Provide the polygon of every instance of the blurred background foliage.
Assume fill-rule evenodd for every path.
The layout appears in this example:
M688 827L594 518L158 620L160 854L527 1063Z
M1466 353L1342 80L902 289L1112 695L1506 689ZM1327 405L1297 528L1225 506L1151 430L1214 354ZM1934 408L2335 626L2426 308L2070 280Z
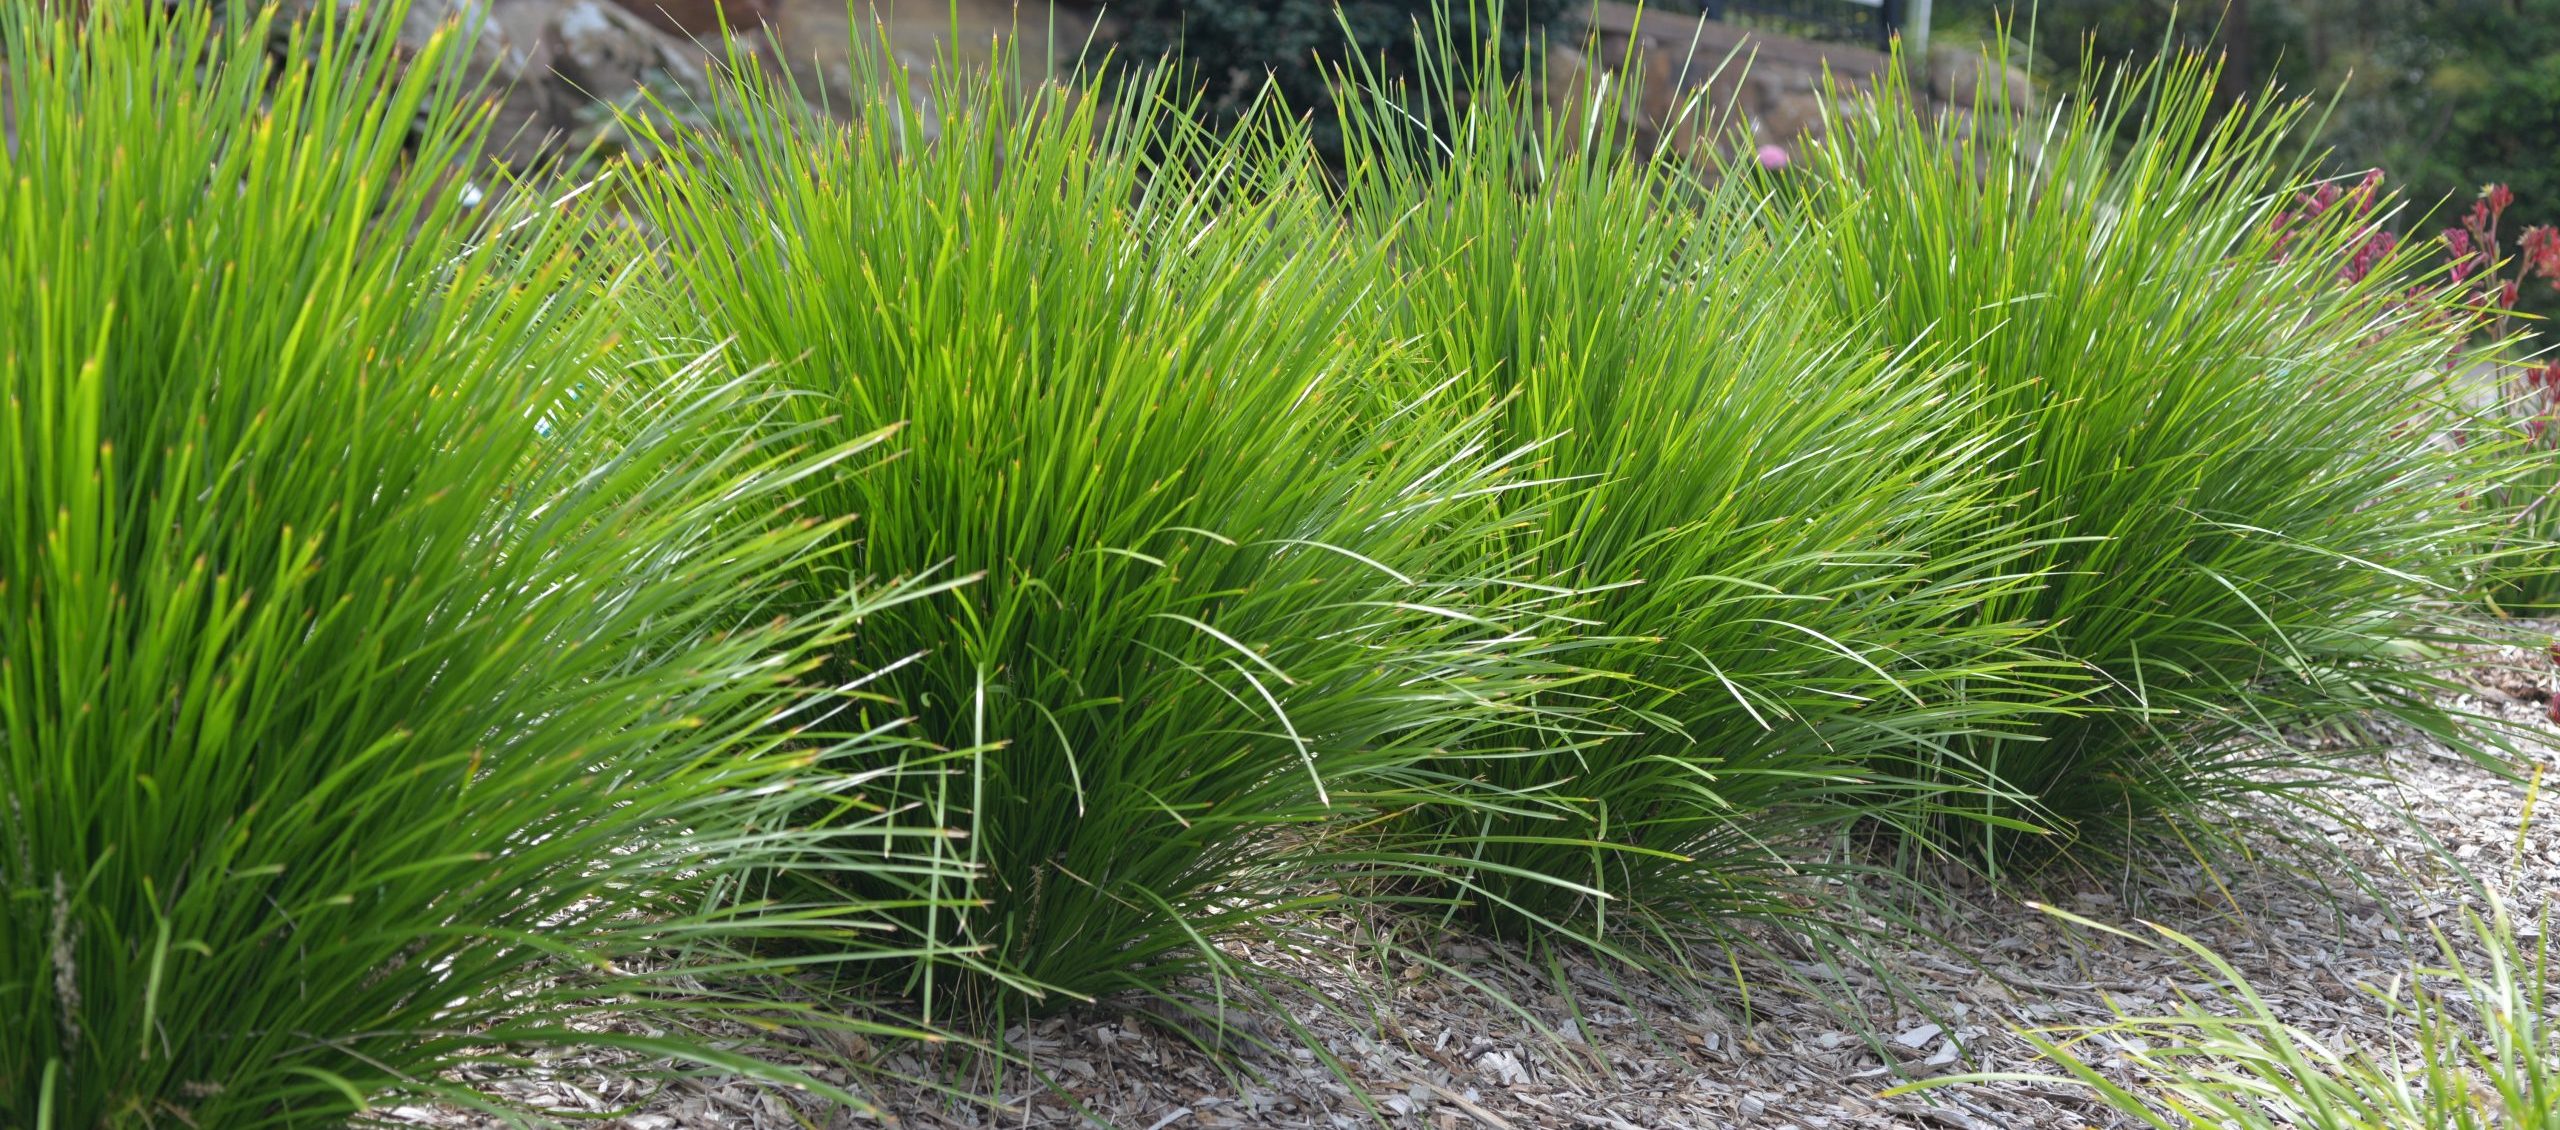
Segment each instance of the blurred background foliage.
M2090 63L2155 55L2168 44L2220 51L2231 60L2219 95L2227 105L2275 83L2287 91L2339 97L2322 140L2333 148L2328 163L2340 174L2380 167L2416 207L2434 211L2407 218L2406 229L2427 234L2452 225L2483 184L2504 183L2515 193L2511 227L2560 222L2560 0L1938 0L1934 34L1941 45L1978 42L2005 32L2039 75L2055 87L2068 87ZM2526 309L2547 317L2560 311L2560 290L2537 288L2525 297Z
M1178 54L1186 71L1179 88L1197 90L1203 116L1219 129L1233 126L1262 94L1266 82L1296 112L1307 114L1318 151L1333 162L1341 159L1342 133L1328 80L1330 73L1351 63L1347 55L1356 45L1380 79L1409 82L1417 73L1417 30L1434 22L1436 9L1445 10L1454 42L1498 42L1504 72L1516 74L1527 63L1532 43L1563 15L1581 10L1576 0L1507 0L1499 5L1436 4L1429 0L1342 0L1340 4L1302 0L1128 0L1109 9L1125 30L1116 47L1124 59L1152 60Z

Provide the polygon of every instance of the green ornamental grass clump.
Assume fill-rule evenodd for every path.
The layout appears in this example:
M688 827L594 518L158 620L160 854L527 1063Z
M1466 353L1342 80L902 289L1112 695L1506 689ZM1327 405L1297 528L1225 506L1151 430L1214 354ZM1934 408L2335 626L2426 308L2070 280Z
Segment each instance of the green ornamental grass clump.
M2515 419L2515 435L2481 437L2490 443L2505 439L2521 444L2530 461L2485 497L2497 524L2491 527L2498 556L2485 586L2490 603L2499 613L2546 618L2560 611L2560 432L2552 426L2560 417L2560 358L2536 358L2513 366L2501 392L2513 394L2506 409Z
M403 7L323 4L290 26L236 4L1 4L0 541L0 1126L335 1126L394 1099L499 1106L456 1071L549 1043L606 1043L857 1096L685 1033L701 1018L904 1033L884 1012L981 1022L1120 993L1201 1009L1257 986L1224 937L1298 929L1320 907L1427 907L1511 936L1563 934L1632 954L1778 918L1818 941L1858 914L1844 870L1959 845L2007 867L2022 839L2111 846L2331 772L2303 731L2376 712L2461 742L2420 659L2515 515L2476 501L2523 487L2509 442L2445 443L2444 364L2471 325L2374 235L2378 202L2305 212L2292 104L2213 112L2209 68L2171 61L2038 117L1996 103L1925 120L1897 90L1843 104L1777 194L1756 171L1708 179L1623 135L1625 91L1516 82L1498 37L1461 55L1444 29L1412 84L1337 77L1341 153L1274 99L1200 109L1156 77L1025 86L1013 61L915 84L882 46L855 52L864 101L839 120L742 53L712 75L711 132L633 119L648 161L615 166L616 215L584 192L483 178L489 108L455 29L402 46Z
M1702 186L1673 154L1642 155L1616 129L1615 94L1597 86L1544 91L1468 64L1445 39L1418 100L1462 108L1436 136L1378 81L1351 120L1350 211L1394 256L1388 332L1427 359L1422 378L1456 382L1458 411L1493 405L1506 442L1539 444L1540 485L1508 497L1522 506L1510 544L1545 582L1591 594L1579 613L1597 625L1582 662L1609 673L1587 743L1543 757L1493 760L1473 772L1499 805L1430 808L1414 829L1483 867L1464 876L1496 923L1539 930L1636 927L1686 934L1721 920L1838 912L1794 900L1796 871L1830 850L1823 835L1863 825L1929 821L1969 779L1968 745L2068 703L2067 674L2026 648L2035 630L1989 613L2036 584L2021 562L2035 542L1988 469L2012 441L1948 375L1826 321L1806 248L1750 223L1754 199L1739 182Z
M1281 910L1328 900L1341 870L1419 865L1352 851L1335 829L1440 789L1425 762L1462 745L1498 748L1522 733L1513 700L1546 668L1542 590L1509 584L1484 549L1514 476L1469 428L1411 428L1419 413L1368 412L1398 354L1381 348L1358 312L1378 269L1326 210L1303 136L1277 125L1214 140L1143 83L1103 97L1052 86L1013 87L999 77L942 76L926 92L897 88L848 125L813 119L786 88L752 71L731 77L729 111L746 124L643 175L644 213L665 238L673 285L743 357L779 361L773 377L802 394L791 422L851 435L902 422L908 454L880 473L827 479L812 490L818 513L860 516L847 535L859 575L982 574L956 598L876 618L865 638L912 659L881 680L934 743L969 755L964 767L906 796L967 832L952 850L977 870L962 915L913 923L980 949L972 962L920 963L903 985L979 1014L1118 992L1161 992L1181 974L1227 967L1211 940Z
M774 581L824 550L825 530L739 520L785 506L793 478L854 455L836 439L801 456L736 443L736 417L761 399L704 364L630 377L607 363L615 321L587 293L610 280L579 255L577 217L513 204L485 220L466 212L460 180L486 121L450 33L398 52L396 7L296 24L268 57L272 10L13 4L0 8L14 149L0 154L0 714L0 1124L37 1130L157 1125L327 1126L400 1096L487 1105L446 1070L548 1044L605 1042L774 1076L737 1052L682 1037L685 1013L763 1012L808 1025L856 1023L760 1003L683 956L718 957L742 933L799 935L849 961L869 951L862 908L722 904L722 886L776 862L905 855L894 827L860 807L851 757L881 739L799 733L830 705L800 682L860 610L843 599L776 618ZM825 802L845 806L844 833L781 832L788 812ZM602 1029L613 1012L648 1017L646 1027Z
M2509 247L2502 229L2516 194L2505 184L2484 185L2456 226L2442 230L2435 241L2447 263L2442 278L2430 280L2465 310L2480 336L2464 368L2495 375L2478 390L2500 401L2507 434L2479 437L2487 442L2514 441L2525 451L2514 473L2486 496L2485 503L2497 516L2494 570L2484 578L2487 597L2499 613L2544 616L2560 609L2560 497L2560 433L2552 426L2560 417L2560 359L2539 335L2521 331L2519 311L2545 288L2560 292L2560 229L2547 224L2526 227ZM2362 195L2328 188L2299 200L2303 211L2323 210ZM2455 443L2473 443L2472 436L2457 433Z
M2445 611L2473 568L2483 518L2471 505L2502 457L2492 444L2449 453L2438 439L2458 410L2446 394L2445 363L2467 324L2408 283L2408 260L2371 240L2382 209L2287 215L2308 172L2303 104L2266 96L2219 114L2210 65L2175 57L2116 77L2039 114L1985 97L1967 113L1924 117L1899 87L1837 103L1825 142L1796 167L1803 206L1785 222L1812 230L1823 249L1809 268L1836 332L1923 353L1955 371L1948 388L1972 406L1969 430L2014 433L2018 441L1986 452L2006 496L2057 534L2030 560L2049 580L1995 595L1984 614L2051 625L2050 645L2097 680L2104 711L2046 719L2030 741L1994 743L1983 762L2031 803L2016 813L2071 835L2047 844L2120 843L2174 827L2191 833L2217 805L2323 781L2335 765L2298 739L2307 729L2374 712L2466 744L2433 698L2440 681L2402 642L2445 637ZM1998 856L2021 841L1975 830Z

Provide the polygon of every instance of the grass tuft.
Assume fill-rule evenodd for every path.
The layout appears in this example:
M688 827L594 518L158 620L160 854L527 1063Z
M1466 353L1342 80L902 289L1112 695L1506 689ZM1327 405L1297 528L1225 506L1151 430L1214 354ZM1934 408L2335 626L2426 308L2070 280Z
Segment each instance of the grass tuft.
M1839 856L1829 838L1843 831L1935 820L1955 793L1988 786L1963 762L1970 742L2068 706L2070 671L2028 649L2035 627L1990 612L2038 583L2023 563L2038 544L1986 468L2015 442L1999 425L1977 427L1979 395L1906 350L1839 332L1825 319L1807 245L1756 225L1758 200L1741 181L1703 185L1671 153L1644 156L1622 132L1621 94L1589 79L1569 91L1508 82L1444 37L1418 90L1370 89L1351 119L1349 206L1359 228L1387 245L1397 270L1382 291L1392 336L1423 357L1420 378L1453 382L1452 415L1492 407L1506 442L1539 445L1540 484L1506 497L1519 508L1509 544L1545 583L1590 594L1577 611L1594 625L1581 661L1614 676L1576 706L1592 730L1574 749L1487 762L1473 771L1491 801L1431 810L1415 831L1477 865L1464 879L1502 930L1691 934L1742 919L1849 916L1799 899L1799 869Z
M2445 371L2467 321L2410 285L2415 253L2405 249L2343 279L2388 203L2301 220L2285 216L2310 167L2305 103L2264 95L2223 116L2214 108L2214 68L2199 57L2176 57L2126 70L2040 113L1994 100L1926 119L1899 87L1839 102L1827 120L1829 140L1800 164L1799 224L1823 246L1811 270L1840 330L1953 368L1949 389L1972 407L1973 431L2015 435L1985 457L2009 501L2054 535L2028 563L2050 581L1994 595L1986 616L2050 625L2049 645L2098 680L2102 710L2047 717L2028 741L1985 742L1977 758L2029 802L2018 813L2069 834L2035 844L1980 824L1963 831L1994 858L2107 849L2175 825L2207 832L2219 808L2332 780L2337 762L2298 739L2311 730L2377 714L2472 748L2436 701L2437 673L2408 643L2459 634L2445 614L2476 567L2484 519L2469 503L2499 472L2495 444L2448 453L2438 435L2463 419Z
M831 477L812 489L817 513L862 517L846 536L857 576L983 575L955 599L886 613L866 628L870 642L915 657L879 682L917 716L917 733L968 758L959 770L903 798L969 831L954 849L980 876L961 891L860 887L875 896L958 895L970 909L910 924L981 948L982 961L919 963L902 984L937 1009L955 991L965 1012L1059 1005L1115 992L1161 993L1184 975L1230 969L1211 943L1226 932L1334 897L1347 850L1335 830L1438 791L1426 761L1463 744L1501 745L1519 732L1514 701L1552 669L1536 591L1509 584L1482 548L1506 516L1487 502L1519 478L1476 428L1417 429L1418 412L1374 411L1399 359L1360 320L1375 265L1327 213L1305 137L1280 119L1221 141L1146 82L1101 95L944 70L923 90L863 49L888 96L849 124L814 118L782 81L741 68L721 88L742 129L703 141L642 179L644 214L666 236L672 285L702 308L704 326L802 395L786 424L844 437L899 422L912 449L888 473Z
M789 1079L857 1105L844 1091L684 1034L687 1017L749 1016L881 1030L757 999L734 943L771 934L826 942L846 962L877 951L867 908L730 901L720 891L774 862L904 853L905 835L877 804L879 734L843 734L832 695L806 681L889 589L775 618L778 580L824 551L825 530L765 532L739 518L786 505L794 477L855 460L868 441L795 436L805 455L741 445L734 419L770 398L706 362L626 372L611 362L610 274L581 252L582 216L524 193L478 216L448 171L468 168L488 119L450 29L408 54L393 47L397 5L277 26L275 14L193 4L0 7L14 147L0 161L0 626L0 1123L50 1130L111 1125L283 1126L334 1123L404 1097L497 1106L445 1072L548 1044L615 1042L639 1053ZM846 809L838 833L782 831L790 811L826 802Z

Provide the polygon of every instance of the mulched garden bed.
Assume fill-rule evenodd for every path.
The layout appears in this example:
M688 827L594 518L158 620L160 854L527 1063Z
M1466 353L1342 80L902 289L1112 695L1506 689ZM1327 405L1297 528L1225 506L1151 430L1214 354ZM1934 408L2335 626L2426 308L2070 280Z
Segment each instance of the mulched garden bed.
M719 1077L647 1080L618 1052L558 1054L504 1077L474 1080L494 1094L619 1130L754 1127L1123 1127L1140 1130L1234 1127L1635 1128L2111 1128L2128 1124L2062 1084L1964 1083L1893 1098L1880 1093L1910 1079L1972 1071L2046 1071L2015 1029L2104 1023L2119 1012L2161 1012L2214 988L2176 953L2070 924L1979 884L1949 881L1942 905L1918 910L1848 969L1801 954L1701 955L1723 974L1703 992L1571 951L1555 954L1431 932L1425 922L1334 917L1307 923L1296 944L1235 946L1236 956L1284 973L1305 987L1281 1001L1335 1064L1302 1047L1213 1060L1148 1010L1100 1008L1012 1028L1004 1039L1021 1062L955 1084L997 1096L994 1105L956 1100L925 1084L870 1081L879 1116L832 1110L775 1088ZM2430 926L2452 926L2478 875L2529 918L2560 894L2560 830L2524 822L2527 787L2412 735L2354 763L2366 776L2326 798L2333 814L2303 826L2326 843L2215 861L2161 860L2042 892L2062 910L2127 927L2144 918L2195 936L2229 958L2288 1022L2341 1043L2386 1047L2393 1021L2367 991L2436 958ZM2457 707L2551 737L2544 711L2557 674L2541 652L2515 647L2476 651ZM888 1074L927 1079L949 1070L908 1048L840 1047ZM475 1129L498 1122L451 1108L401 1107L376 1113L394 1124ZM1462 972L1464 980L1403 951L1409 945ZM1290 1027L1267 1015L1256 1026L1285 1037ZM2083 1051L2107 1067L2105 1043Z

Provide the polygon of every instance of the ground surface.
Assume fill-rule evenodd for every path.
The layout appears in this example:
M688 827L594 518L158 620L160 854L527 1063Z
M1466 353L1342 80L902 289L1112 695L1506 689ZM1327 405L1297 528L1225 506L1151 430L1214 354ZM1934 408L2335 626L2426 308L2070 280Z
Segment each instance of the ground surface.
M919 1086L879 1086L880 1117L823 1110L742 1081L639 1083L609 1059L572 1056L485 1086L521 1101L594 1118L617 1130L817 1126L1194 1128L1353 1126L1627 1128L2054 1128L2120 1125L2065 1086L1973 1082L1891 1099L1878 1093L1907 1079L1971 1071L2042 1070L2014 1029L2107 1021L2117 1010L2160 1011L2209 986L2175 954L2069 924L1973 884L1946 883L1945 903L1869 953L1881 974L1771 953L1735 959L1752 991L1690 991L1589 958L1532 959L1526 949L1451 938L1415 941L1416 924L1324 921L1305 944L1239 953L1308 985L1289 1010L1341 1065L1327 1067L1311 1051L1246 1055L1225 1069L1144 1013L1103 1011L1011 1029L1006 1040L1031 1065L976 1084L999 1095L997 1107L959 1103ZM2331 1039L2376 1047L2391 1039L2388 1017L2364 992L2431 958L2429 927L2458 924L2474 872L2529 912L2560 896L2560 830L2525 821L2527 788L2416 738L2358 762L2375 773L2332 798L2338 818L2319 830L2337 855L2306 869L2299 850L2207 867L2172 861L2047 892L2063 908L2106 923L2162 922L2205 941L2234 962L2287 1021ZM2560 675L2540 653L2513 647L2480 652L2454 705L2555 738L2540 703ZM393 1122L455 1128L495 1125L452 1110L409 1107L387 1112ZM1375 943L1386 927L1465 976L1397 956ZM935 1069L898 1050L876 1050L878 1067L920 1076ZM1855 1003L1851 1011L1775 987L1792 977ZM2349 866L2374 878L2367 889L2333 879ZM1380 1105L1374 1115L1354 1097L1346 1073ZM2538 744L2527 755L2546 764L2555 752Z

